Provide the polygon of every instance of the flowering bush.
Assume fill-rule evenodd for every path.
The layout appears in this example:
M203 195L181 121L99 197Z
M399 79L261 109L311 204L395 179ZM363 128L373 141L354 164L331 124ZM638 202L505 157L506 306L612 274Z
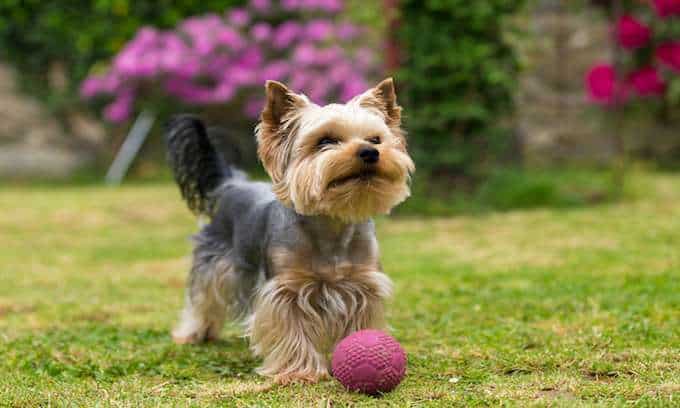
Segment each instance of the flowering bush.
M601 63L594 66L586 75L586 87L590 101L603 105L619 105L630 101L635 97L643 98L656 97L666 98L672 82L676 81L680 85L680 42L678 38L680 33L677 29L678 17L680 17L680 0L651 0L651 11L646 13L646 22L630 14L623 15L615 23L613 30L615 40L619 46L627 51L626 58L617 68L613 64Z
M586 79L586 83L591 101L602 104L611 105L617 100L623 99L624 95L624 89L615 89L618 82L617 74L614 68L608 64L599 64L590 69Z
M653 5L655 10L659 17L665 18L673 16L680 16L680 0L653 0Z
M670 41L662 44L657 48L656 53L656 58L663 64L672 70L676 73L680 73L680 41Z
M49 104L50 109L60 116L68 115L81 107L73 104L73 97L82 81L89 73L93 65L109 59L119 51L121 45L130 39L142 26L147 25L166 29L176 26L183 16L199 13L220 12L228 8L246 4L247 0L104 0L2 0L0 4L0 60L14 67L22 90ZM50 84L49 78L56 72L63 73L63 80L56 86L45 86ZM64 126L69 127L65 121Z
M129 119L136 106L171 97L189 105L237 104L251 117L257 116L262 105L262 84L269 79L287 82L293 89L304 92L315 102L323 103L333 99L347 100L367 87L367 78L376 70L376 59L370 48L350 47L351 42L363 33L365 29L340 19L342 0L251 0L247 7L230 9L225 15L210 14L186 19L173 30L161 31L148 27L143 28L113 59L107 72L89 76L81 85L81 94L84 98L107 97L113 100L103 109L105 118L113 122L121 122Z
M651 37L652 32L650 28L646 25L630 15L624 15L618 22L616 26L616 33L619 44L626 49L635 49L647 45Z

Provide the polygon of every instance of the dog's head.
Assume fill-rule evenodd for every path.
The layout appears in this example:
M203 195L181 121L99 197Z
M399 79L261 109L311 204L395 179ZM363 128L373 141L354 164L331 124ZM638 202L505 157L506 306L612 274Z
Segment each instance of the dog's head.
M397 103L392 79L386 79L377 86L354 98L346 104L316 105L303 95L293 93L283 84L269 80L266 85L267 101L257 128L258 155L274 184L274 191L281 202L294 208L298 213L306 215L326 215L349 222L363 221L373 215L386 213L409 196L409 176L414 170L414 164L407 152L405 136L401 128L401 108Z

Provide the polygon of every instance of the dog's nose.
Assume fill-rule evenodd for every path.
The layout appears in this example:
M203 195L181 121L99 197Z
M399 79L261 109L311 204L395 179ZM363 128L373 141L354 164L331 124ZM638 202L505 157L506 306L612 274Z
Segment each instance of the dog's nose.
M360 158L367 164L374 164L378 162L379 158L379 151L373 147L367 146L359 149L358 154L359 158Z

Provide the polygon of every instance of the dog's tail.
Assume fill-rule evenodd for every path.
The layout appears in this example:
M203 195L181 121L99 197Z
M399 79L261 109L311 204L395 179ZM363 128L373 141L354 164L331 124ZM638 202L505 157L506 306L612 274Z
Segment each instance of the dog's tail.
M173 171L175 180L179 186L182 195L191 210L195 213L201 215L212 215L215 205L216 198L214 192L224 181L232 176L232 170L215 148L204 125L200 119L191 115L179 115L171 118L166 127L166 140L168 152L168 160Z

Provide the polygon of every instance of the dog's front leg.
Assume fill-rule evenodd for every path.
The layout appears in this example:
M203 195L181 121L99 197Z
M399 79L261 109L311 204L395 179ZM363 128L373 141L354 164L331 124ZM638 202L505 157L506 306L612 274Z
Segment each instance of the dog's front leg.
M276 278L274 278L261 288L255 302L252 315L249 320L247 331L254 353L264 359L257 373L273 378L278 383L284 384L297 381L315 382L328 377L329 373L327 358L323 349L325 342L323 316L299 298L305 295L291 289Z

